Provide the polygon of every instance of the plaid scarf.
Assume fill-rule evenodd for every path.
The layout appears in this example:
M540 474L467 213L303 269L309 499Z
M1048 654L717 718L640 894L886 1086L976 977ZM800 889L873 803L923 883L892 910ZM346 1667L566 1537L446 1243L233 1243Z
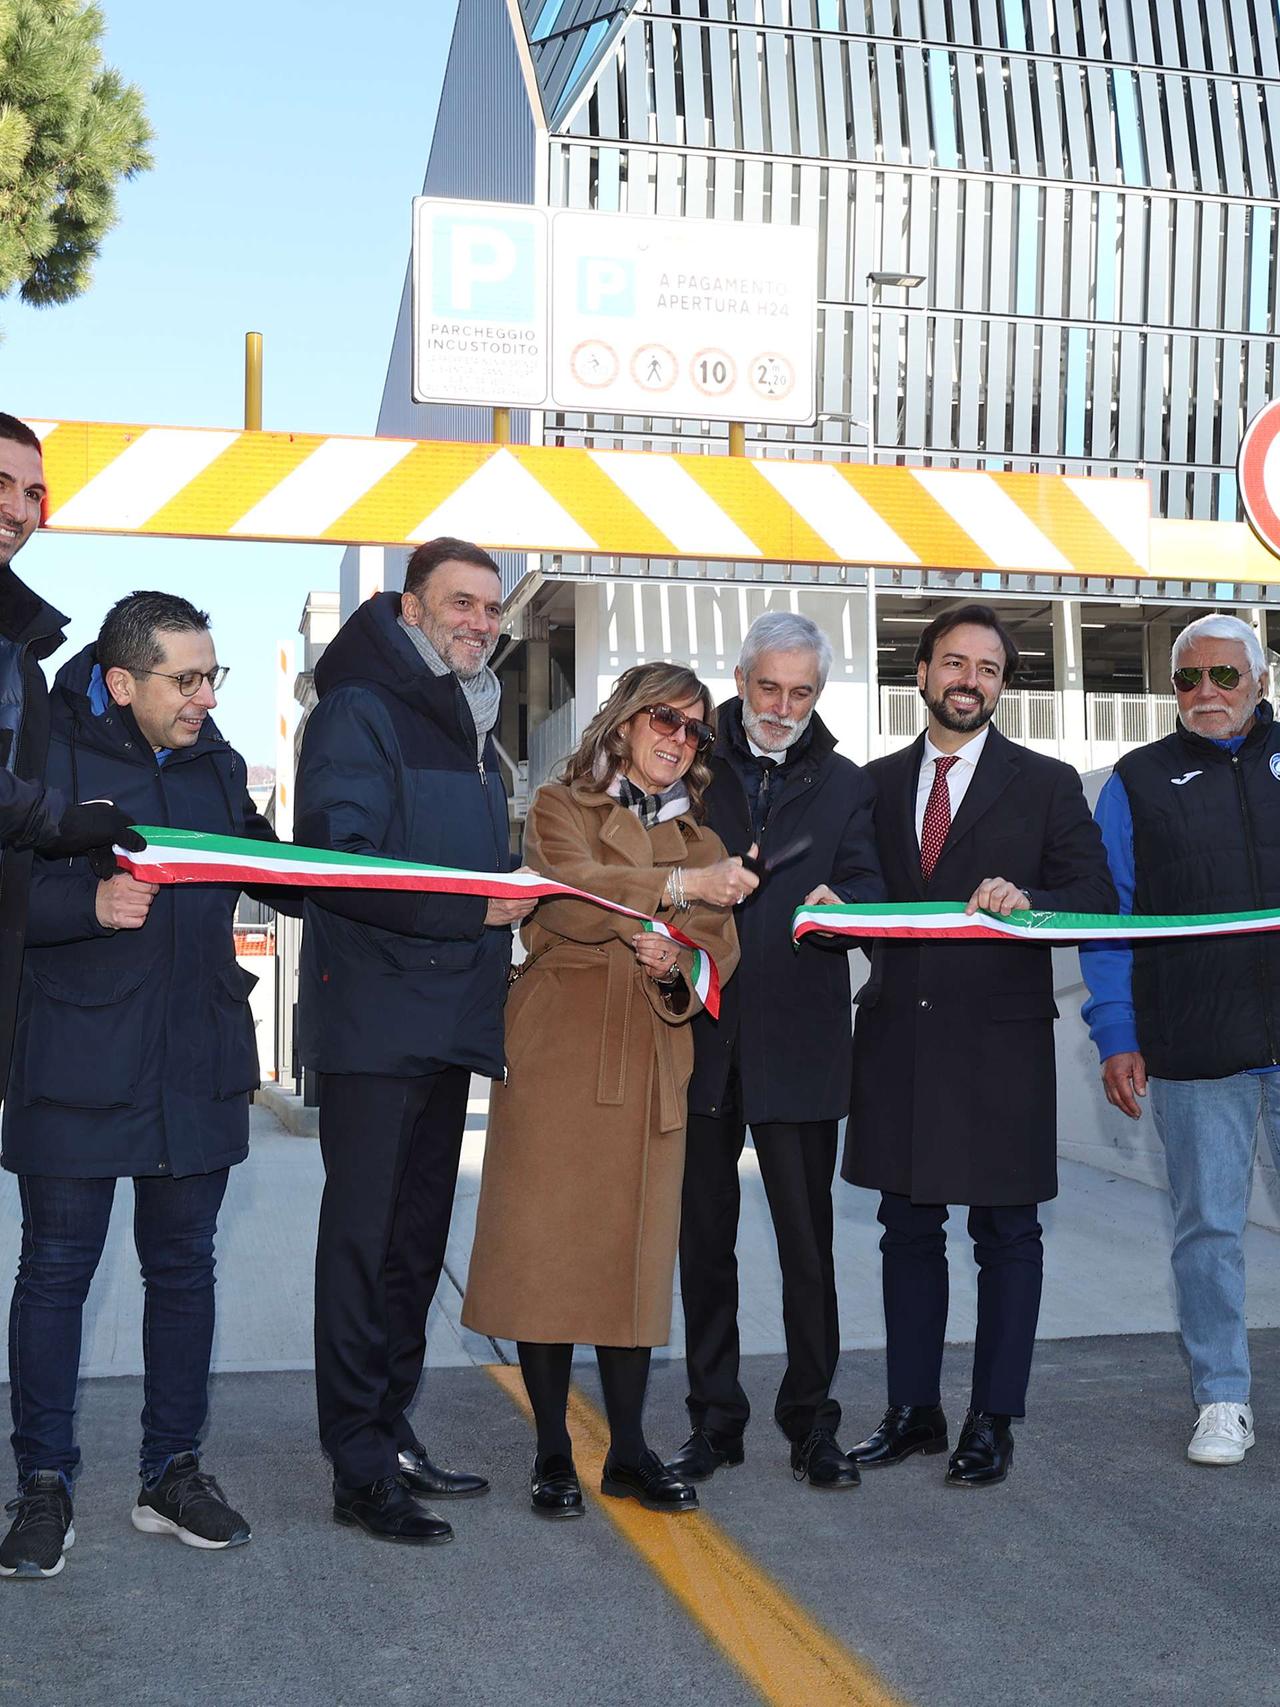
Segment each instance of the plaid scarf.
M678 810L686 810L688 805L688 794L682 779L678 780L665 790L655 794L646 793L628 778L620 774L618 781L618 798L621 805L635 812L646 829L653 827L662 820L664 809L678 805ZM674 811L666 810L666 816L670 817L678 814Z

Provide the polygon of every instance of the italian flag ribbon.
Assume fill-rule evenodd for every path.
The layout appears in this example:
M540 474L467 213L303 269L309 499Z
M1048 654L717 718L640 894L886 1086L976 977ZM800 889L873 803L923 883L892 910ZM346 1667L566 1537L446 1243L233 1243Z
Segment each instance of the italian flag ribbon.
M798 942L812 930L856 938L909 938L919 940L1018 940L1049 944L1170 938L1280 930L1280 909L1203 915L1110 915L1031 910L1019 910L1006 917L981 911L967 916L962 902L925 902L919 903L833 904L797 908L792 921L793 940Z
M712 957L682 932L621 904L530 872L486 873L166 827L135 825L149 845L138 853L115 848L117 862L139 880L165 885L188 883L231 883L241 886L276 886L413 891L515 899L572 896L641 922L643 927L693 951L691 980L697 996L711 1017L719 1016L720 978Z

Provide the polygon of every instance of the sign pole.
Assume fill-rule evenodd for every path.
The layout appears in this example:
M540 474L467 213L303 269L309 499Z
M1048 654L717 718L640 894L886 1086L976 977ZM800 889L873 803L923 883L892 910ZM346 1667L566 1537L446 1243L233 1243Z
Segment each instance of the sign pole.
M492 408L491 441L502 446L511 443L511 412L509 407L499 406Z
M244 428L249 431L262 431L263 336L260 332L250 331L245 334L244 413Z

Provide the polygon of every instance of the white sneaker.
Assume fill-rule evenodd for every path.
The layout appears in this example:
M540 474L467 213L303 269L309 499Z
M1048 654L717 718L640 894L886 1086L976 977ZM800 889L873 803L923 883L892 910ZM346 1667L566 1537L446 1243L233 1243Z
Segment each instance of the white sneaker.
M1226 1466L1238 1464L1243 1460L1245 1452L1255 1444L1253 1413L1249 1404L1236 1402L1219 1402L1201 1405L1198 1421L1187 1450L1187 1456L1192 1462L1209 1466Z

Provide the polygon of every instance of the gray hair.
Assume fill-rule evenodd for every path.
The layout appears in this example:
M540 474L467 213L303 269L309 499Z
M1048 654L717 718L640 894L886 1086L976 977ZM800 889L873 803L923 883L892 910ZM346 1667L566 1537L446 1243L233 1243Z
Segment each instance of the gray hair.
M1219 639L1234 642L1244 647L1251 675L1256 681L1266 672L1267 664L1257 632L1251 625L1234 616L1215 613L1194 621L1181 631L1173 643L1171 655L1171 668L1178 669L1180 658L1201 639Z
M832 645L823 630L812 620L800 614L779 611L764 613L754 620L743 640L738 666L745 676L749 676L763 654L770 651L789 652L807 651L816 654L818 669L818 692L825 686L833 658Z

